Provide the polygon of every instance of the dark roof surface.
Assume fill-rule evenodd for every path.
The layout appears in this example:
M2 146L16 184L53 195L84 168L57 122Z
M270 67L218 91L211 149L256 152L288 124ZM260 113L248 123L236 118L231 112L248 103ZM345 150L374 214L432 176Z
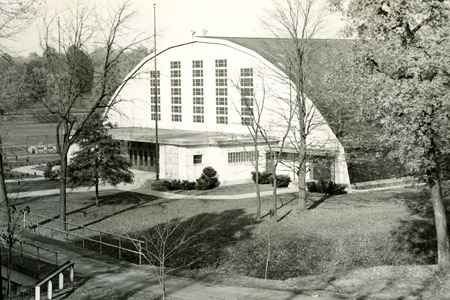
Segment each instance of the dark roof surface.
M327 91L329 88L324 80L325 76L329 75L330 65L337 62L340 56L352 55L353 46L355 45L355 40L347 39L310 39L301 41L306 44L307 53L304 58L304 62L305 84L303 91L316 107L322 114L335 134L337 130L334 125L337 120L331 120L328 112L333 108L328 104L332 95ZM228 41L252 50L260 55L289 76L289 57L295 57L295 46L293 40L288 38L258 38L236 37L209 37ZM334 85L333 88L339 88L341 85Z
M305 58L306 65L305 69L307 73L307 83L313 85L323 77L327 69L327 64L343 53L351 51L355 41L348 39L312 39L301 41L308 44L308 53ZM273 64L278 67L287 74L289 73L287 63L287 57L296 50L292 39L286 38L258 38L236 37L208 37L226 40L234 43L254 51Z

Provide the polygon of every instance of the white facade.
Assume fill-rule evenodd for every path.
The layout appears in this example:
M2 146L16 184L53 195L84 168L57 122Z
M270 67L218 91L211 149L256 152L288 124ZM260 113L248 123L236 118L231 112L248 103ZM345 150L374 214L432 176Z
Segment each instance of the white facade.
M282 71L255 52L226 40L207 38L195 38L160 50L157 54L157 68L159 73L160 105L158 109L161 118L158 124L159 128L168 130L216 133L218 137L222 134L230 138L249 134L249 129L242 121L246 111L241 100L245 88L250 88L248 97L252 100L254 111L262 111L261 126L272 138L279 139L286 130L286 120L290 112L288 102L295 97L287 77ZM162 178L175 178L192 180L199 177L204 166L213 166L218 172L222 183L236 183L250 180L250 173L253 169L251 162L229 163L228 153L244 151L242 143L236 137L236 142L225 146L200 141L194 145L160 143L160 169ZM107 112L109 121L121 128L155 128L155 122L151 117L151 85L155 82L149 77L154 69L154 56L150 55L137 65L127 77L127 81L116 93L115 109ZM314 125L307 138L309 152L327 153L334 158L332 178L338 183L349 184L349 180L343 147L320 114L309 100L307 109ZM193 164L192 159L193 155L203 155L202 164ZM295 172L280 165L280 171L295 177ZM294 137L291 133L285 148L293 148ZM264 169L264 146L261 142L262 169ZM247 140L245 151L252 151L252 147ZM137 139L130 135L129 140Z

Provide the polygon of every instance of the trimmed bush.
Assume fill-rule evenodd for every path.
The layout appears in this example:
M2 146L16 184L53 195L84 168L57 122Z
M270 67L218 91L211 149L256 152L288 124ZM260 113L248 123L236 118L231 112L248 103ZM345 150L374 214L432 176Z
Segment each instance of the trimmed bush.
M258 178L259 184L270 184L270 178L272 175L273 174L266 171L263 172L258 172L259 176ZM256 182L256 173L251 171L252 177L253 182Z
M201 176L196 181L195 189L200 190L207 190L212 189L219 186L220 184L217 173L215 169L211 167L205 167Z
M306 183L308 191L312 193L323 193L329 195L333 195L346 194L345 187L346 189L346 185L342 184L337 184L332 181L324 181L322 180L317 182L313 181L309 182Z
M291 181L290 177L287 175L276 175L277 181L277 188L288 187L288 186ZM273 181L273 176L270 176L269 179L270 182L273 186L274 179Z
M56 161L51 161L47 162L44 172L44 177L47 179L51 180L55 180L59 177L60 171L59 169L54 169L55 166L60 165L60 160L54 160Z
M186 180L182 180L182 182L181 182L179 187L181 188L179 189L186 190L194 190L195 188L196 183L194 182L193 182Z
M169 190L191 190L195 189L195 182L191 182L187 180L182 180L174 179L172 180L164 180L164 184L166 189Z

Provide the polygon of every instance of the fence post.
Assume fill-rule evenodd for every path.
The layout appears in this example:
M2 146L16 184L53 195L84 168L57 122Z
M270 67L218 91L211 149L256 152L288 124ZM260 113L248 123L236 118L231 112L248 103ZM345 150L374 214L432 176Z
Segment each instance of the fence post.
M75 281L74 280L74 264L72 264L69 269L70 276L69 274L70 283L71 282Z
M100 254L102 254L102 234L100 230L99 234L100 233L99 237L100 239L100 245L99 243L100 247Z
M20 241L20 250L21 260L21 264L23 264L23 243L24 242Z
M142 243L143 242L139 241L139 265L143 264L142 263Z
M121 260L121 239L119 235L119 260Z
M39 236L39 222L40 224L39 219L39 215L37 215L37 216L36 231Z
M40 271L40 256L39 247L37 247L37 261L38 271Z
M23 227L25 230L26 226L26 212L24 209L23 214Z
M59 277L59 290L62 290L63 288L64 282L64 278L63 271L58 275Z
M35 300L40 300L40 286L35 286Z
M52 280L49 280L48 283L48 292L47 290L48 294L48 299L52 299L52 288L53 290L52 284Z

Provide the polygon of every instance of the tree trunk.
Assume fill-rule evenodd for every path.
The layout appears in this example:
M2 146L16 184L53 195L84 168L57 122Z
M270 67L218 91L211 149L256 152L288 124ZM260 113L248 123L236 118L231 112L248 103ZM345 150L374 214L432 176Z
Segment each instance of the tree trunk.
M306 110L305 105L305 99L300 95L296 101L300 101L298 106L299 112L299 140L299 153L298 157L299 161L298 184L298 212L304 212L306 209L306 143L305 120L306 116L305 111Z
M270 235L270 228L268 229L267 242L267 252L265 268L265 275L264 279L267 279L269 263L270 261L271 244Z
M63 230L67 230L66 215L66 188L67 184L66 180L67 166L67 151L66 147L64 147L61 154L60 155L61 160L60 175L60 199L59 208L60 212L59 217L61 221L61 229Z
M3 166L3 155L1 145L1 137L0 140L0 203L4 203L4 205L0 211L0 218L1 216L0 227L2 227L7 226L10 221L10 217L8 212L9 206L9 201L7 196L5 180Z
M274 218L275 222L278 218L277 217L277 186L276 169L277 165L275 162L275 158L274 160L272 173L273 181L273 189L272 187L273 195L273 207L271 217Z
M298 196L299 200L298 205L298 212L304 212L306 209L306 160L305 158L306 154L301 152L300 150L299 158L299 162L298 183Z
M9 201L7 196L5 180L3 166L3 159L2 140L0 135L0 203L5 203L4 208L6 209L0 211L1 216L0 228L7 226L9 234L10 228L11 218L9 208ZM0 269L0 300L3 300L3 279L2 274ZM0 262L1 264L2 255L1 244L0 247ZM11 256L8 257L8 262L9 268L11 263ZM10 282L10 277L8 272L8 282ZM9 253L11 250L9 248ZM9 238L8 241L9 243Z
M12 239L12 232L10 232L10 228L8 228L8 273L7 271L8 279L8 284L7 295L8 299L11 299L12 297L12 293L11 295L12 289L12 284L11 286L12 281L11 280L12 262L12 248L13 244Z
M433 176L429 179L428 183L431 193L431 199L433 207L435 222L437 237L438 261L438 265L440 270L445 271L450 269L450 251L448 233L446 211L443 200L442 194L441 183L440 179L439 174L433 174Z
M259 219L261 218L261 198L260 194L259 177L259 159L257 143L257 139L255 139L255 183L256 195L257 205L256 218Z
M160 273L161 279L162 295L162 299L165 300L166 296L166 292L165 277L165 267L163 262L161 268Z
M3 300L3 279L2 275L1 266L0 268L0 300ZM0 244L0 263L2 260L2 248Z
M99 202L99 181L97 176L96 181L95 187L96 201L96 205L98 208Z

